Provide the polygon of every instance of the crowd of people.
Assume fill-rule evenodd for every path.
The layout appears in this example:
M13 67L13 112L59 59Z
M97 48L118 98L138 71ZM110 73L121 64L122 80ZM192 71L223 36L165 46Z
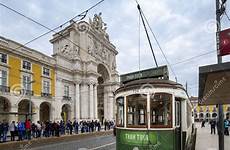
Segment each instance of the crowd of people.
M224 135L229 136L230 121L228 115L224 121ZM210 120L209 122L211 129L211 134L216 134L216 129L218 126L218 122L214 119ZM204 127L205 127L205 125L206 121L204 120L202 120L201 124L201 128Z
M12 141L19 140L17 141L27 140L31 140L32 138L51 137L56 136L58 137L63 135L70 134L69 135L82 133L89 132L101 131L103 125L105 131L110 129L114 127L114 121L109 121L105 120L103 124L96 120L88 121L82 121L78 122L77 120L72 121L68 120L67 122L61 121L54 122L49 121L43 122L37 121L36 123L32 123L30 119L26 119L25 122L18 121L18 122L13 121L10 123L4 120L2 123L0 120L0 142L6 142L7 140L8 135L10 135L10 140Z

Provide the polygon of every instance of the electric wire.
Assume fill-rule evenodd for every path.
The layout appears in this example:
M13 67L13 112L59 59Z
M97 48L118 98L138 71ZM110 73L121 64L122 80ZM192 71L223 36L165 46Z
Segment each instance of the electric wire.
M0 3L0 5L8 9L25 18L45 28L50 31L44 33L33 39L29 41L17 48L15 49L18 49L38 39L52 32L53 32L60 35L60 36L64 37L63 35L58 32L54 31L56 30L61 27L62 27L71 21L75 21L73 20L77 18L78 17L82 17L78 20L83 20L86 16L89 11L104 1L105 0L102 0L98 2L97 3L81 13L80 14L75 16L69 20L65 22L59 26L53 29L50 28L29 17L10 7L2 3ZM69 41L74 44L76 44L70 40L67 38L65 38Z
M214 51L209 51L205 53L194 56L191 57L177 62L171 65L173 66L181 64L192 61L193 60L203 56L211 54L216 52L216 50L212 50Z
M88 50L86 50L78 45L78 44L69 39L62 34L61 35L61 31L59 32L54 31L56 30L49 29L51 28L44 26L46 25L43 25L41 26L49 30L49 32L54 32L54 33L59 35L60 36L64 39L68 41L74 45L80 48L82 50L80 51L88 54ZM28 17L17 11L1 3L0 4L1 5L14 12L20 15L21 16L22 16L32 21L35 23L38 21L36 21L34 19L34 22L33 19L29 17ZM104 1L105 0L102 0L100 1L88 9L82 13L80 15L81 16L83 17L81 19L85 18L86 15L88 11L92 9ZM71 20L67 21L61 25L64 25L71 21L73 21L73 19L77 18L79 15L78 15L74 17ZM90 55L96 59L99 59L96 56L92 55ZM39 25L42 24L38 22L38 26ZM22 45L19 48L24 46ZM46 33L42 34L45 35L45 34ZM85 16L84 14L85 12ZM41 35L40 36L41 38ZM81 57L80 58L81 60Z

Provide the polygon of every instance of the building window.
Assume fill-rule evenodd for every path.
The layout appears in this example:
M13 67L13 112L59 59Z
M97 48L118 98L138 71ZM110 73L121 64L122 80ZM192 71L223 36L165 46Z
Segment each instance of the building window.
M175 126L180 126L181 119L180 115L181 117L180 110L180 103L181 102L177 101L175 103Z
M25 90L31 91L31 83L32 85L31 81L31 77L29 76L23 75L23 86Z
M1 63L7 63L7 55L6 54L0 53L0 59Z
M23 61L23 67L22 65L23 69L30 70L31 70L31 63L27 61Z
M171 127L172 125L172 95L165 93L158 93L153 96L155 97L151 97L150 102L150 109L151 123L151 127ZM178 111L175 113L179 113L179 109ZM178 120L179 122L179 118L177 118ZM179 107L178 105L177 107Z
M69 86L65 85L64 88L64 96L69 97Z
M7 71L1 70L0 71L0 86L7 86Z
M43 75L48 76L50 76L50 69L43 67Z
M50 93L50 82L48 81L43 81L43 93L47 93L46 94Z

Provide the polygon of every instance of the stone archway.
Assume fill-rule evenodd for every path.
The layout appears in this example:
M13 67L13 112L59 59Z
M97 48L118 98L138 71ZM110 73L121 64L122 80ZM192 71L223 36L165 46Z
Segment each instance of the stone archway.
M108 70L104 65L100 64L99 64L97 68L97 71L100 75L100 77L98 77L97 95L98 105L97 104L98 119L103 122L104 118L105 120L105 115L106 111L105 108L107 108L107 97L104 95L106 94L105 91L105 84L109 81L110 77Z
M61 114L62 120L66 122L71 119L71 106L69 104L65 104L62 106L62 110Z
M204 118L204 114L202 113L199 114L199 119L203 119Z
M29 113L30 115L29 109L30 111L30 105L31 107L31 112L33 112L33 110L34 106L32 101L25 99L21 100L18 104L18 121L25 121L27 117L30 118L29 115L30 117Z
M212 116L212 118L216 118L217 117L217 113L213 113Z
M50 121L50 105L51 107L50 103L46 102L44 102L40 104L40 108L38 109L40 109L39 111L40 115L39 113L40 118L39 116L41 122Z
M9 121L9 114L11 105L10 104L9 100L7 98L0 96L0 121L7 120L5 121Z

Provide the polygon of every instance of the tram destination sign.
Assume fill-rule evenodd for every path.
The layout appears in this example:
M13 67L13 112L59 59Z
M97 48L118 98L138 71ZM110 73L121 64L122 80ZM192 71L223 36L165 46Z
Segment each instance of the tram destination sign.
M122 83L126 83L132 81L140 79L153 78L160 78L168 80L169 79L169 75L167 66L161 66L157 68L152 68L144 70L140 70L140 71L133 72L126 74L120 76L120 80Z

